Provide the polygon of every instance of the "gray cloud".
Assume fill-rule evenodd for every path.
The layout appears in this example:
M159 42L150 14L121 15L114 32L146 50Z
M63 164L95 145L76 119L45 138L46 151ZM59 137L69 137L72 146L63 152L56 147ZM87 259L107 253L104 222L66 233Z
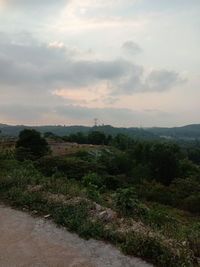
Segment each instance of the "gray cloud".
M60 82L74 86L83 86L87 85L91 82L98 80L113 79L124 74L129 67L130 63L119 60L113 61L98 61L74 60L67 48L61 47L54 47L43 45L38 45L34 46L30 45L8 44L0 44L0 66L1 70L0 77L0 81L5 83L18 85L24 83L25 85L33 83L34 85L38 83L47 85L50 84Z
M154 70L152 71L145 77L143 68L133 65L131 71L125 76L121 78L116 82L116 81L112 84L111 91L110 95L130 95L135 93L156 92L163 92L169 90L175 86L182 83L186 81L187 80L183 80L177 72L165 70Z
M180 78L178 73L171 71L163 70L159 70L161 71L152 71L147 78L145 82L146 86L146 89L147 87L149 91L165 91L169 89L179 83L183 82L184 81Z
M130 55L135 55L142 52L142 50L140 46L136 43L130 40L131 41L127 41L123 43L122 47L123 51L129 54Z
M27 90L35 92L39 90L48 91L61 88L78 88L95 84L101 81L107 81L109 85L108 88L108 94L113 95L123 95L141 92L159 92L167 90L177 84L180 80L178 73L163 70L161 71L153 71L148 75L144 82L144 72L143 67L134 64L126 60L118 59L110 61L96 60L81 60L75 59L68 48L64 47L56 47L43 44L26 45L9 43L8 44L0 43L0 91L5 90L7 85L16 90Z

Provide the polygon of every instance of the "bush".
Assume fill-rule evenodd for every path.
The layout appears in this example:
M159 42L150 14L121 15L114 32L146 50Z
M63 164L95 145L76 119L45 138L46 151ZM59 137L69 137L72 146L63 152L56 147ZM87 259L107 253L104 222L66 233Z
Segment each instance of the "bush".
M125 181L121 178L123 177L118 176L108 175L104 175L103 178L105 187L109 190L115 190L120 187L123 187L125 185Z
M138 214L139 211L140 213L140 208L139 201L135 192L135 189L133 188L127 188L123 189L118 189L116 193L114 195L113 193L114 200L114 204L116 208L119 212L120 214L125 216L130 215Z
M184 199L183 204L183 208L193 213L200 214L200 193L197 194L188 196L188 197Z
M167 204L167 205L172 203L171 200L171 195L170 188L166 186L161 184L154 181L152 182L148 182L146 181L136 187L139 197L145 199L149 201L154 201L163 204Z
M25 160L29 159L34 160L43 156L49 152L49 149L48 144L44 138L42 138L40 133L35 130L27 129L25 129L21 131L19 135L19 138L16 144L16 156L18 160Z
M25 206L30 206L30 208L34 210L34 209L39 210L43 210L43 206L47 203L47 199L43 196L42 192L37 191L35 192L24 191L21 189L16 187L12 187L9 192L9 196L10 200L12 200L16 206L22 206L27 205Z
M100 170L101 172L101 166L79 159L80 158L61 156L46 156L38 160L37 165L44 175L48 176L52 176L54 174L59 171L61 173L65 176L69 178L72 178L80 180L83 176L90 172L94 172Z
M151 172L149 167L148 164L137 164L135 163L131 171L131 175L129 179L129 183L133 184L133 185L137 184L141 184L144 180L148 180L151 179Z
M3 149L5 150L0 150L0 160L14 160L15 158L15 150L13 149Z
M198 182L191 178L186 178L188 179L178 179L174 180L172 184L170 186L171 196L173 205L182 208L186 208L190 206L189 201L191 204L193 198L194 201L194 197L191 198L191 203L190 200L190 196L198 195L200 191L200 185ZM197 200L198 203L198 197L196 200ZM188 201L186 199L187 199L188 197ZM184 201L185 199L185 203L184 202Z
M84 186L88 186L88 185L92 184L98 187L99 188L103 186L103 179L96 173L89 173L82 178L82 183Z
M100 200L100 195L98 189L98 187L97 186L93 184L89 184L86 190L87 197L96 202L99 202Z

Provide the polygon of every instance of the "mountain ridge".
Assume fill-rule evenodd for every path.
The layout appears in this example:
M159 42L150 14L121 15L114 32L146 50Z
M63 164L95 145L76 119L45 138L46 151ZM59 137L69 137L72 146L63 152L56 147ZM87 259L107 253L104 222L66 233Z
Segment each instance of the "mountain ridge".
M73 125L73 126L52 125L38 126L14 125L4 124L0 123L0 134L4 136L14 137L18 136L19 132L25 128L38 130L42 133L51 132L59 136L62 136L80 132L86 133L90 131L95 130L104 131L108 135L124 134L129 136L143 139L148 140L164 138L182 138L189 139L187 138L196 139L200 139L200 124L196 124L186 125L178 127L150 127L146 128L132 127L114 127L110 125L92 126Z

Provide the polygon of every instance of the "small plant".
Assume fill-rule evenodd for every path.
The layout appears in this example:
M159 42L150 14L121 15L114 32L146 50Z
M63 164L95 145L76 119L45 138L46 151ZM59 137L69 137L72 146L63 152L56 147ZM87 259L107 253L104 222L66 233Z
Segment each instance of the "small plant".
M98 188L102 187L103 183L102 179L98 174L94 173L89 173L82 178L82 183L84 186L88 186L92 184L93 185L97 186Z
M0 159L5 160L14 160L15 158L15 150L13 149L3 149L5 150L1 150L0 153Z
M118 189L116 193L114 195L113 193L114 200L114 204L116 208L120 213L122 215L126 215L124 216L136 214L139 212L140 208L140 204L136 194L134 188L126 188L124 189Z
M98 188L97 186L93 184L89 184L87 187L86 191L87 197L94 201L98 202L100 200L100 196L99 193Z

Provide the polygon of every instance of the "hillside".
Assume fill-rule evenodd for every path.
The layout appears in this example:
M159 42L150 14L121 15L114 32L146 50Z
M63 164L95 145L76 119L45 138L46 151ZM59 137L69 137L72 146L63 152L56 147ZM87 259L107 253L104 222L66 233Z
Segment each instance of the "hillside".
M92 130L96 130L105 132L106 135L111 135L124 134L128 136L133 137L149 140L155 139L159 138L159 137L155 135L155 134L143 129L137 128L119 128L113 127L109 125L101 126L90 127L84 126L26 126L22 125L12 126L0 124L1 135L7 136L14 137L18 136L19 132L25 128L34 129L41 132L41 133L50 132L54 133L55 135L62 136L71 134L79 132L88 132Z
M170 137L175 138L191 138L195 139L195 138L199 139L200 137L200 124L193 124L191 125L185 125L187 126L169 128L159 127L148 128L148 131L157 135L162 136Z
M27 130L20 134L15 148L2 140L0 148L0 201L27 212L35 216L42 216L71 231L86 239L96 239L108 242L119 248L126 254L142 258L156 266L170 267L199 266L200 246L200 148L193 146L182 146L171 142L145 141L128 138L128 146L126 136L119 136L113 137L109 145L95 146L91 143L84 145L62 141L64 137L50 140L51 151L46 141L39 132ZM99 132L88 133L92 135Z
M200 124L196 124L188 125L180 127L174 127L170 128L164 127L141 128L133 127L129 128L115 127L108 125L90 127L88 126L63 126L59 125L55 126L50 125L48 126L30 126L20 125L12 126L4 124L0 124L0 134L4 136L14 137L18 136L19 132L25 128L29 128L34 129L41 132L41 133L50 132L54 133L55 135L62 136L72 134L79 132L88 133L89 131L96 130L103 131L107 135L112 135L114 136L118 134L124 134L130 137L133 137L145 140L152 140L164 138L175 139L181 139L188 140L200 139Z

